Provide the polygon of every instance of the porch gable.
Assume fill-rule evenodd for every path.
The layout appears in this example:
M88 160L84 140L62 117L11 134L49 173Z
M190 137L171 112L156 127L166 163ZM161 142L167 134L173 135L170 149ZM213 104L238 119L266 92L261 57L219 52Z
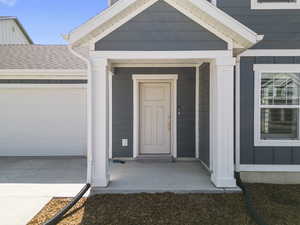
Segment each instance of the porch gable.
M158 1L144 11L127 22L111 33L95 43L95 51L102 51L166 51L189 50L227 50L228 46L226 42L215 35L164 1Z
M192 0L123 0L119 0L115 4L85 23L64 36L64 37L70 44L73 49L80 46L90 46L90 50L94 51L95 43L108 35L129 21L133 18L146 10L154 4L158 2L163 2L168 4L172 7L176 9L199 25L204 27L219 38L225 41L228 45L228 49L237 52L251 47L262 40L263 36L256 33L210 3L206 1Z

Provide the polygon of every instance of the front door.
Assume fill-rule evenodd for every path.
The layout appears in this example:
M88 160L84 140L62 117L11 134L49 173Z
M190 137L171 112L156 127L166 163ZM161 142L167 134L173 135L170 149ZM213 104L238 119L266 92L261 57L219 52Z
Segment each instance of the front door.
M144 83L140 83L140 150L140 155L153 154L171 154L171 91L171 87L170 83L164 82L156 82L150 83L146 82Z

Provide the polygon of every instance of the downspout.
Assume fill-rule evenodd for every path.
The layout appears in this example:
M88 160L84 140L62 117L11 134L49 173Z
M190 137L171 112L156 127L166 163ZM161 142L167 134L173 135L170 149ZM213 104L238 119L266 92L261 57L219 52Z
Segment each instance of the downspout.
M92 165L93 159L91 133L92 124L92 120L91 99L92 95L91 90L91 64L90 60L89 60L80 54L75 51L72 47L72 45L68 45L68 48L72 54L81 59L86 63L87 67L87 76L88 74L87 81L87 143L88 141L87 148L87 183L93 184L92 183Z

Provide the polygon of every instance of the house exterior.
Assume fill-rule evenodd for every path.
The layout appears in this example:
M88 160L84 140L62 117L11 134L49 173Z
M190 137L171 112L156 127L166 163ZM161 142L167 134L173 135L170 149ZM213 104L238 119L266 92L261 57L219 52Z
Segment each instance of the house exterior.
M211 180L218 187L236 187L234 172L241 172L242 177L248 181L270 181L299 182L300 163L299 140L299 92L300 54L299 23L300 1L272 0L228 0L216 1L194 0L112 0L109 8L65 36L75 54L85 59L89 67L88 106L88 117L89 145L88 152L89 178L94 186L107 186L109 182L108 161L109 157L124 157L133 159L171 156L176 159L185 158L199 159L211 173ZM89 47L89 57L84 57L76 53L77 49L84 46Z
M16 17L6 16L0 16L0 44L33 44L33 42L28 34L22 25Z
M155 159L199 160L211 174L211 180L217 188L236 188L234 173L239 172L245 181L256 182L300 183L299 93L300 59L300 0L210 0L111 0L107 9L64 36L69 43L68 49L79 62L73 67L64 67L76 59L63 60L59 53L55 59L64 63L57 68L72 76L71 80L83 80L87 76L86 94L87 138L78 139L74 134L66 142L84 140L80 146L88 145L86 153L88 169L88 182L95 187L107 187L111 179L109 175L109 158L117 158L139 160ZM62 72L55 71L59 76L47 73L57 80L66 80L68 76ZM65 107L63 115L71 115L80 108L71 108ZM63 137L70 131L81 129L83 125L76 129L61 130L58 136ZM69 125L81 118L86 118L82 115L71 119ZM2 69L9 67L11 59L7 58L7 63ZM49 63L53 58L49 56L45 62ZM47 65L43 65L35 69L42 69ZM44 154L53 155L50 150ZM65 99L66 106L70 100ZM32 77L38 74L27 74ZM60 155L68 154L63 151Z

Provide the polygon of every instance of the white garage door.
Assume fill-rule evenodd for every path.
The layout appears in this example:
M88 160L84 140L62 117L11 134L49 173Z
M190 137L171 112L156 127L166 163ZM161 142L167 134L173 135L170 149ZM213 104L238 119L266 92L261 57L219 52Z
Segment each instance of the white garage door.
M33 85L29 86L25 85L18 87L18 85L8 88L0 86L0 156L43 156L76 155L86 155L86 89L81 85L67 86L63 87L59 84L53 85Z

